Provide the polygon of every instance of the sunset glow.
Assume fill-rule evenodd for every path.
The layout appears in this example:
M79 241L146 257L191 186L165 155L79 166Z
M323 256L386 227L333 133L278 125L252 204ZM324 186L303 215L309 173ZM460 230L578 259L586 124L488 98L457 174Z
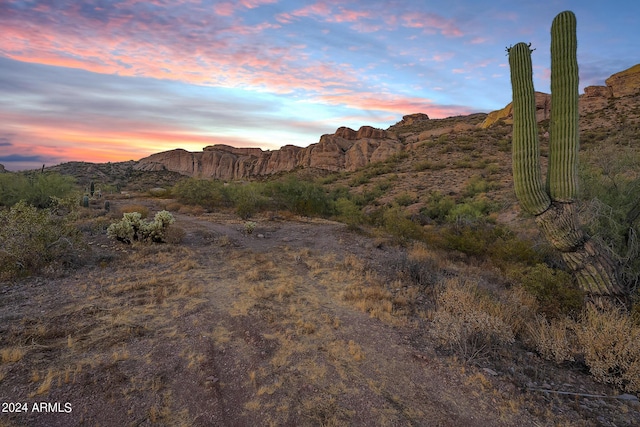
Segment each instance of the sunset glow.
M505 47L524 40L535 46L535 89L548 92L549 28L554 15L567 8L577 13L581 86L602 85L607 77L640 62L634 43L640 34L638 2L618 7L594 1L558 1L546 6L539 2L486 2L456 1L435 3L404 1L336 1L249 0L235 1L182 0L170 1L113 0L108 2L65 0L55 2L16 0L0 0L0 162L9 170L29 169L73 160L95 162L137 160L152 153L178 148L196 151L214 143L275 149L287 144L306 146L343 125L356 129L363 125L386 128L408 114L422 112L434 118L496 110L510 102L510 86Z

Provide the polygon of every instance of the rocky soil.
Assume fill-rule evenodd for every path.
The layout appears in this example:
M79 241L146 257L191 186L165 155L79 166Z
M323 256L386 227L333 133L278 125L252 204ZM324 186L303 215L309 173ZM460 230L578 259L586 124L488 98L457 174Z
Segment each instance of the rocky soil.
M638 399L592 381L579 365L558 367L523 349L512 348L499 360L479 359L469 364L441 351L429 337L429 318L373 316L345 297L347 290L374 291L374 283L393 283L394 267L404 250L379 239L352 232L342 224L319 219L259 217L250 235L245 222L225 213L194 215L176 213L176 225L185 232L181 243L127 246L111 242L98 229L87 230L95 264L56 278L35 278L0 284L0 346L3 350L0 368L0 402L26 404L24 412L0 412L0 426L167 425L206 426L288 425L293 426L630 426L640 424ZM154 211L164 207L162 201L142 199L113 202L145 204ZM449 275L470 273L466 266L449 264ZM54 405L41 413L35 410L41 402ZM419 300L430 305L427 292Z

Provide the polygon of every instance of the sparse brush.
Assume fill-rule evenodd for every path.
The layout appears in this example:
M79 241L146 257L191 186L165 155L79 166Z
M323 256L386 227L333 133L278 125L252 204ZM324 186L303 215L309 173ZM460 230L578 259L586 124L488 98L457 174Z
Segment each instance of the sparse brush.
M542 315L538 315L533 322L528 324L528 335L539 354L545 359L554 361L558 364L568 361L574 361L577 349L573 333L574 322L566 318L548 320Z
M433 324L431 330L431 334L439 343L441 347L461 356L468 361L489 356L499 347L513 343L515 339L513 331L500 317L498 303L492 300L488 296L480 294L478 288L469 283L462 283L457 279L448 279L438 298L438 307L433 317Z
M73 265L80 254L83 245L78 231L67 217L62 217L53 214L47 209L39 209L24 202L20 202L7 210L0 210L0 274L0 278L11 278L43 271L44 267L56 265Z
M575 329L579 345L584 354L585 363L596 380L612 384L630 392L640 392L640 328L629 315L612 305L599 308L590 304L586 307L581 321L577 324Z

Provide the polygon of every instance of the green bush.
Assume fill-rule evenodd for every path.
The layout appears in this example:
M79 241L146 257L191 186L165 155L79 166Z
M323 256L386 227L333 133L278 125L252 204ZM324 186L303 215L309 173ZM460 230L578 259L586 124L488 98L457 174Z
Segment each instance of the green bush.
M396 205L384 210L383 215L383 220L384 228L387 232L403 241L412 240L417 240L422 238L424 234L422 227L417 223L406 217L406 216L402 208Z
M583 153L579 174L582 182L581 186L585 209L581 212L589 234L603 241L613 252L622 266L621 273L623 279L631 289L640 288L640 176L636 171L640 170L640 151L632 146L624 146L608 142L608 143Z
M46 208L50 206L52 202L52 196L60 199L69 197L75 189L75 182L73 178L55 173L33 173L29 174L17 173L0 174L0 206L11 206L22 200L23 201L38 208Z
M171 194L180 202L189 205L198 205L210 210L222 206L228 206L231 202L228 189L222 182L214 180L209 180L193 178L188 178L175 184L171 190Z
M107 236L118 240L124 243L130 244L134 241L161 243L165 241L166 233L169 226L175 222L173 215L167 211L160 211L155 216L153 221L148 222L143 220L140 212L132 212L124 213L123 218L119 221L112 224L107 228Z
M525 290L537 298L539 303L540 311L550 317L557 317L561 315L573 315L580 312L583 306L584 296L573 282L570 274L561 270L555 269L541 263L533 266L508 273L512 278L520 282Z
M457 204L449 211L445 218L448 223L471 223L486 219L486 216L492 211L491 203L485 199L479 199L468 202Z
M468 198L476 196L499 188L499 184L496 182L489 181L479 176L474 176L470 178L462 192L463 196Z
M455 200L452 197L443 195L437 191L430 194L425 204L426 206L421 211L421 213L439 223L443 223L456 204Z
M360 208L356 203L349 199L344 197L340 197L335 203L336 214L339 221L343 222L349 225L360 225L364 223L364 216Z
M43 268L56 265L67 266L73 264L80 250L81 242L79 232L65 217L54 215L47 209L39 209L22 201L13 205L10 209L0 210L0 274L0 278L7 279L23 275L39 273Z
M239 217L245 220L252 216L256 213L264 209L268 206L268 198L263 194L265 190L264 185L257 183L248 183L246 184L239 184L228 187L231 204L235 207L235 211Z
M310 216L316 215L323 216L331 215L333 212L332 200L322 186L311 182L290 178L283 181L273 182L268 184L268 192L277 208L281 209L285 209L299 215Z
M457 225L451 225L444 227L441 232L445 245L444 249L450 249L458 251L471 256L482 256L486 255L488 246L496 239L495 229L485 224L459 224Z

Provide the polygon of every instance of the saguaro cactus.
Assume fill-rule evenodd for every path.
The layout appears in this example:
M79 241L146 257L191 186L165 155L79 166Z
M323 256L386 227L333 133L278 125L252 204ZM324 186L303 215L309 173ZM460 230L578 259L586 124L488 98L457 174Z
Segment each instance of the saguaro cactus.
M579 145L578 120L578 78L576 24L575 15L570 11L563 11L554 18L551 30L551 102L549 158L546 186L542 181L539 157L539 142L537 130L535 96L532 77L531 49L529 44L519 43L508 49L513 97L513 143L512 154L514 183L516 195L523 209L536 217L536 221L551 244L560 251L567 265L573 272L581 288L591 297L618 296L625 293L616 275L616 266L611 257L581 230L575 208L577 189L577 157Z

